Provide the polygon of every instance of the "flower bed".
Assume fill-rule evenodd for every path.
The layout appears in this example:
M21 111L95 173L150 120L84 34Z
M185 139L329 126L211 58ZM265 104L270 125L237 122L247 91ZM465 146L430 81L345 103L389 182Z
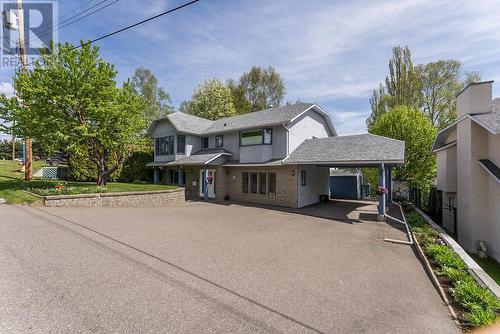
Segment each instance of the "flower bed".
M78 187L70 186L65 182L58 182L54 184L48 184L43 186L33 187L26 187L25 190L32 193L42 196L64 195L79 194L104 193L108 191L107 187L96 186L92 186Z
M479 285L468 271L467 266L453 250L447 246L436 231L415 211L410 206L405 205L405 213L406 219L419 244L422 248L432 267L433 272L438 278L439 282L450 298L453 302L453 306L462 325L469 327L476 327L485 325L489 325L500 319L500 299L487 289Z

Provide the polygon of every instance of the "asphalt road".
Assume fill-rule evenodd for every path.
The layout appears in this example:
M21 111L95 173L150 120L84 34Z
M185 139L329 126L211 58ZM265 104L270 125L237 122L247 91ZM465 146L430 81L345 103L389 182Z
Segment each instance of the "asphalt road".
M57 208L0 205L0 333L310 333L455 333L459 332L410 247L382 242L387 227L377 223L352 224L259 208L198 203L191 203L180 207L151 209Z

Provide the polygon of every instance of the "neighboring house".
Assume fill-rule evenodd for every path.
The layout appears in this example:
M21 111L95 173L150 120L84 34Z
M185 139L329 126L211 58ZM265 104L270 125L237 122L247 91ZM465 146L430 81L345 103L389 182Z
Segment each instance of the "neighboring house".
M299 103L212 121L178 112L154 121L148 130L148 134L155 140L155 160L147 166L155 168L155 182L179 184L185 186L187 198L205 198L228 199L243 202L278 205L295 208L317 203L320 195L329 194L329 167L386 166L382 169L384 177L389 175L391 167L402 164L404 159L404 142L368 134L355 136L338 137L330 116L316 104Z
M457 121L439 132L432 149L437 156L438 173L437 178L437 189L442 192L443 209L442 218L443 226L448 230L457 234L459 243L469 252L475 253L478 241L484 241L491 256L500 262L500 107L500 98L492 99L492 81L470 84L457 97Z

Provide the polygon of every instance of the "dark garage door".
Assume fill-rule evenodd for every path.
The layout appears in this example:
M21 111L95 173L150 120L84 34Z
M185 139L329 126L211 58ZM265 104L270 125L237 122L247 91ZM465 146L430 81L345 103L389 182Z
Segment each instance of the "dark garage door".
M357 188L358 179L357 176L330 176L330 190L331 198L346 199L358 199Z

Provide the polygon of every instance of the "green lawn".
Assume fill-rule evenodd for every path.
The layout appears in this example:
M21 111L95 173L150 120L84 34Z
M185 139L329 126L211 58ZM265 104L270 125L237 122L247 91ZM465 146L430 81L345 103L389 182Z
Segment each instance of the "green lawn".
M472 254L470 254L473 259L479 264L488 275L500 285L500 264L498 263L494 260L490 258L484 259L482 259Z
M4 198L10 204L33 203L39 199L21 190L38 190L34 192L52 191L57 183L63 183L70 194L85 193L94 192L94 190L101 192L119 192L140 191L163 190L177 188L174 186L139 183L127 183L109 182L104 189L95 187L95 183L89 182L68 182L52 180L34 179L30 182L23 181L24 174L19 172L19 163L11 161L0 161L0 198ZM33 170L35 171L45 165L43 161L35 161Z

